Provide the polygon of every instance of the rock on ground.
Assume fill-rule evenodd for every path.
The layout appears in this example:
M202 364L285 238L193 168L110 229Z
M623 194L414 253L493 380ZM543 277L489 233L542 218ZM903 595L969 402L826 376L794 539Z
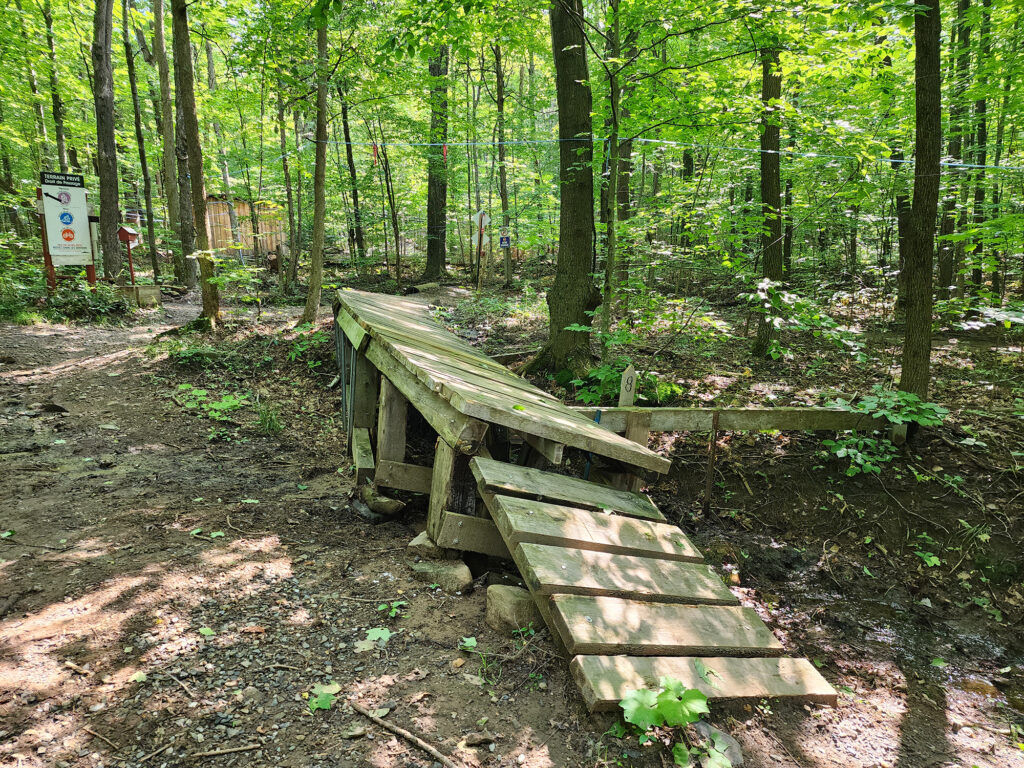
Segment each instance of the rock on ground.
M464 590L472 584L473 578L469 568L460 560L423 560L422 561L409 563L417 580L432 584L436 584L446 592L456 592Z
M511 634L519 629L529 627L531 623L538 629L542 626L542 620L538 609L530 593L523 588L505 585L492 585L487 588L486 599L486 623L494 630L504 634Z

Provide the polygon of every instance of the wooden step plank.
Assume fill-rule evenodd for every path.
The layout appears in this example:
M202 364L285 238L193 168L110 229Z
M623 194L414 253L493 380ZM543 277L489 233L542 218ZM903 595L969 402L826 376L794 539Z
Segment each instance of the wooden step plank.
M629 691L645 688L657 690L660 677L665 676L680 680L686 688L698 688L710 699L794 698L836 706L837 693L807 659L779 658L745 658L713 657L700 659L710 684L703 679L692 657L593 656L577 655L571 662L570 669L580 688L589 712L616 710L621 700Z
M527 499L485 493L484 499L508 546L513 549L521 543L534 543L619 554L645 556L660 559L695 562L703 562L703 556L677 527L669 524L580 509Z
M551 596L553 622L570 654L602 655L625 654L640 656L774 656L783 654L783 646L752 608L736 606L691 606L631 600L611 597L568 595L560 594Z
M513 549L513 558L524 578L537 594L567 594L606 595L657 602L692 604L738 604L738 600L706 564L671 561L525 543Z
M568 502L577 507L596 510L608 509L619 514L664 522L665 518L649 498L641 494L611 488L579 479L534 469L476 457L471 462L471 467L482 491L498 494L509 494L558 502Z

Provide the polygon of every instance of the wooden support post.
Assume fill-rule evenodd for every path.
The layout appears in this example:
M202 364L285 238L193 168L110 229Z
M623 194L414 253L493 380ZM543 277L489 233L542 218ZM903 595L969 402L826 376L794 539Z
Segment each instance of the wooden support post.
M647 447L650 432L651 416L650 411L642 411L638 410L627 414L625 435L627 439ZM635 492L639 491L642 484L642 478L634 474L628 474L623 489Z
M408 400L390 381L387 377L382 376L380 383L380 396L377 425L377 461L404 462L406 450L406 432Z
M706 515L710 510L712 492L715 467L717 442L717 437L719 430L719 412L716 410L713 416L711 433L709 437L708 452L708 459L705 482L705 490L703 504L703 510Z
M353 412L352 416L353 428L365 428L370 429L375 426L379 387L379 374L377 369L367 358L364 354L360 353L356 357L355 377L353 391Z
M365 480L372 479L374 475L375 465L369 430L364 427L356 427L353 431L352 448L351 453L356 469L356 483L361 486Z
M436 444L435 458L433 468L427 522L427 533L433 541L438 542L442 529L445 515L449 512L472 515L475 511L476 499L476 484L469 466L469 457L457 451L443 439L439 438Z
M375 474L375 484L379 487L392 488L414 492L430 494L432 485L432 468L385 460L378 458Z
M545 438L523 433L523 437L526 442L536 453L540 455L553 465L560 465L563 460L564 444Z

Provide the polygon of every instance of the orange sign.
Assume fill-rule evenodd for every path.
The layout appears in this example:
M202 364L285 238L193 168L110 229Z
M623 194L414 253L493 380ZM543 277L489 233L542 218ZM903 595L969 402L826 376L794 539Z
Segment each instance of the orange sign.
M64 228L61 233L63 239L69 242L75 240L75 230L68 228Z

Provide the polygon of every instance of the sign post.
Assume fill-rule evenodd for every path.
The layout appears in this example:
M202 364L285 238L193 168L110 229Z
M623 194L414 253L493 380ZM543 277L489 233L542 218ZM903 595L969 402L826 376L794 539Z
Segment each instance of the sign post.
M37 190L37 199L41 201L40 220L44 257L48 285L51 291L56 289L57 276L55 267L67 265L85 265L88 282L95 286L96 278L92 240L83 175L43 171L40 176L41 185Z

